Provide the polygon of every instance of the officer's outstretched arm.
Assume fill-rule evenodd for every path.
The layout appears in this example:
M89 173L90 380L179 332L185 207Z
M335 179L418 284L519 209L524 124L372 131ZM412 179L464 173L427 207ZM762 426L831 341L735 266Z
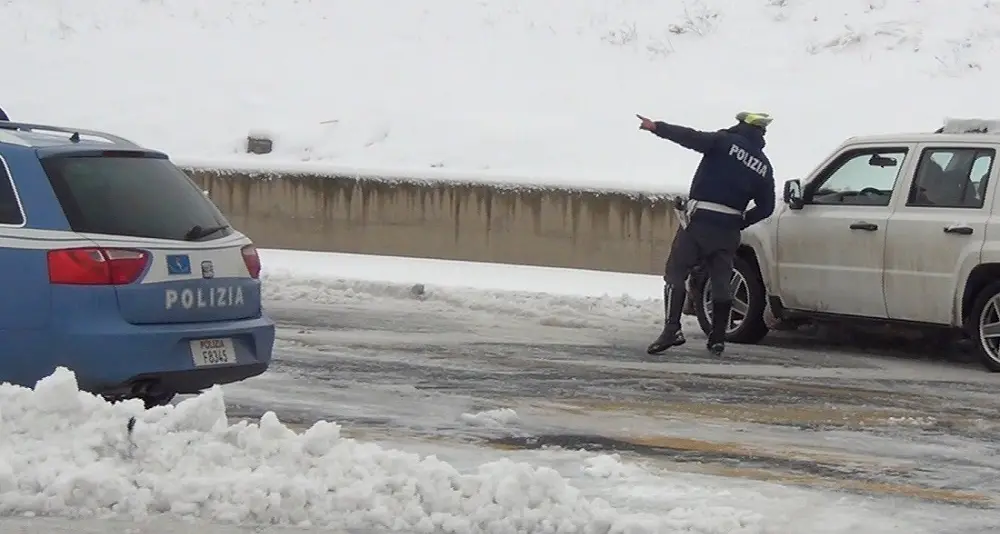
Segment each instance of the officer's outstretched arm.
M746 212L744 216L743 229L747 228L768 217L773 213L775 206L775 199L776 193L775 184L772 173L768 171L768 176L760 185L755 192L753 199L755 206Z
M711 150L722 136L720 133L702 131L682 126L670 124L660 121L655 121L655 129L651 131L659 137L669 140L684 147L704 154Z

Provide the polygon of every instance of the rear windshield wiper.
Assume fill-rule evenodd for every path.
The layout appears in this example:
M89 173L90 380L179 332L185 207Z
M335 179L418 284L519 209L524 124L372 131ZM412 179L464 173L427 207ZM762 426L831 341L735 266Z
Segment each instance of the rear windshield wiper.
M199 225L195 225L185 234L184 239L187 241L194 241L208 236L215 233L229 228L229 225L225 225L213 226L205 228Z

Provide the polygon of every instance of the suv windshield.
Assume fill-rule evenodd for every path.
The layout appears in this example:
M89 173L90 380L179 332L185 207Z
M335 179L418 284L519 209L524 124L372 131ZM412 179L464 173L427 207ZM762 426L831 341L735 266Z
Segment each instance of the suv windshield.
M58 156L42 159L42 165L72 229L77 232L191 241L211 240L230 235L232 231L223 215L186 174L167 159L138 152L107 152L99 154Z

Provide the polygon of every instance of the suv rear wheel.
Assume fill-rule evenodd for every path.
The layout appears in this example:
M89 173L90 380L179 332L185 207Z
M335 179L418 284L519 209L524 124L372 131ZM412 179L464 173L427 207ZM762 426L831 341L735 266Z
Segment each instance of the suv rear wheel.
M969 334L974 343L976 352L984 365L993 372L1000 372L1000 282L995 282L990 284L977 295L967 323Z
M725 338L727 342L751 344L759 342L769 332L763 317L765 306L765 294L764 287L756 268L746 260L740 257L734 258L731 284L733 295L733 304L729 324ZM713 300L710 281L707 276L698 276L698 293L700 297L695 310L702 331L707 335L711 332Z

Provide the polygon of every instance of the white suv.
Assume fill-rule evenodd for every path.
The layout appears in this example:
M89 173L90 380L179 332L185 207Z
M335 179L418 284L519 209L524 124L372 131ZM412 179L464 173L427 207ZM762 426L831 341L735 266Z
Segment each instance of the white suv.
M952 329L970 337L984 364L992 371L1000 371L1000 201L997 197L998 168L995 164L1000 146L1000 121L950 119L935 133L900 134L849 138L804 180L790 180L784 184L783 201L771 217L745 230L733 274L734 305L727 340L736 343L757 343L772 329L781 329L819 320L857 320L894 323L926 329ZM692 278L692 307L706 333L711 323L711 286L701 275Z

